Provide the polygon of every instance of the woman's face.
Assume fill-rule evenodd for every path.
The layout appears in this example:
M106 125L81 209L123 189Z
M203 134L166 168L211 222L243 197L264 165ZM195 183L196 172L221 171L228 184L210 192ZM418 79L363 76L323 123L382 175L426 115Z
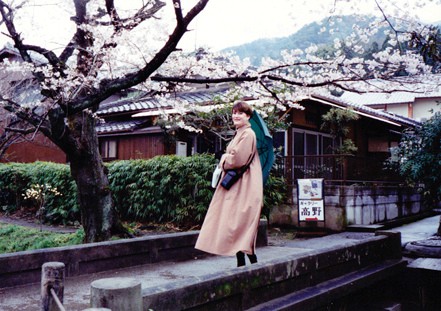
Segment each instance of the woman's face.
M244 112L234 110L232 116L233 123L236 128L239 128L243 126L244 125L248 124L248 121L250 117Z

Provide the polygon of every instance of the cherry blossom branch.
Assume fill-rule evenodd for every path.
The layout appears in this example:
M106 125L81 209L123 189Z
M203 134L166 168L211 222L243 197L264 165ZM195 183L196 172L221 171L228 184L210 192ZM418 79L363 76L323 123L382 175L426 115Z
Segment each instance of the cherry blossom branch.
M105 79L101 80L99 91L94 93L90 96L72 102L71 111L75 113L93 105L99 103L113 94L120 90L129 88L145 81L166 61L170 54L174 52L180 40L187 31L187 28L190 23L205 7L209 0L199 0L185 16L181 18L182 11L181 13L180 1L175 0L175 14L177 17L177 23L167 42L163 46L143 68L133 73L129 73L120 78L116 78L111 80Z

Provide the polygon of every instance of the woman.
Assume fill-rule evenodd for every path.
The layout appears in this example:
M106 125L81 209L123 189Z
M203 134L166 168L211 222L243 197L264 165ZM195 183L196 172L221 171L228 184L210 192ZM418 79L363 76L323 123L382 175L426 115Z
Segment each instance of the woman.
M223 171L240 168L250 163L249 167L238 181L228 190L224 189L219 182L209 207L197 241L195 247L196 248L209 253L220 255L232 256L236 255L238 267L245 265L245 254L247 254L251 263L257 263L257 258L255 252L255 247L258 227L263 199L263 187L261 166L256 147L256 136L250 125L249 120L252 115L252 109L246 102L240 101L235 103L232 109L232 119L237 132L227 147L226 152L221 158L219 164Z

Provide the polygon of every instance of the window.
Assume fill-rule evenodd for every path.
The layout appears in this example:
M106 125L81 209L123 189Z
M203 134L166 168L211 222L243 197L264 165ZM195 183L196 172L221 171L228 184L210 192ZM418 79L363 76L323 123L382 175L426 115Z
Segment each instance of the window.
M308 155L312 156L315 155L332 154L335 146L335 142L331 135L315 132L294 129L293 138L293 155L298 156L303 156Z
M292 165L294 169L292 178L306 178L329 177L332 172L333 167L332 158L327 157L325 156L333 153L335 142L331 135L322 133L296 129L293 129L292 154L293 154Z
M101 141L100 148L101 155L104 160L109 160L118 158L117 157L117 141L115 140L103 140L105 141Z
M286 144L287 135L286 131L278 131L273 134L273 145L275 149L275 152L280 156L285 156L287 155L286 151L286 147L287 143Z

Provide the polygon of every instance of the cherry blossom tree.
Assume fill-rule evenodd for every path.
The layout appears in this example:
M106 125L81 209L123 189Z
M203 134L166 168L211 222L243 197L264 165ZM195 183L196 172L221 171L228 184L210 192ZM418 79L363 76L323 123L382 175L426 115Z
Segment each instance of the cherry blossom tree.
M187 30L188 25L204 8L209 0L200 0L184 14L180 0L174 0L171 6L175 15L175 25L161 30L155 24L166 4L161 0L152 0L144 3L130 15L122 15L112 0L102 1L76 0L71 3L75 13L71 19L75 24L76 28L71 40L58 55L45 47L27 44L16 26L14 18L24 4L14 7L14 1L0 1L0 12L8 33L24 62L20 64L6 64L4 70L23 73L23 77L32 77L32 80L24 79L20 88L12 88L7 92L2 92L0 100L4 109L15 115L13 127L23 133L31 133L39 131L52 140L67 155L73 177L77 184L79 201L86 242L109 240L112 234L125 232L115 213L106 172L99 151L95 114L101 102L113 94L146 81L167 59L176 49L177 44ZM149 43L150 51L143 55L134 53L135 46L130 50L120 50L120 45L131 44L129 34L139 31L138 37L148 31L147 24L153 24L152 30L156 40ZM34 94L33 98L22 99L16 94L25 92ZM131 58L138 58L130 65Z
M1 71L5 76L0 91L0 105L12 115L5 132L3 145L17 133L22 135L40 132L57 145L68 157L72 175L76 182L86 242L102 241L125 231L115 213L107 175L100 155L96 130L96 114L101 102L122 91L135 87L156 96L183 113L193 108L188 102L175 100L169 93L189 89L196 84L215 85L221 83L231 83L232 93L236 89L242 96L256 99L258 104L274 107L272 111L285 111L302 108L298 102L313 93L328 93L333 90L374 91L414 90L415 82L431 79L431 68L416 50L403 49L402 44L416 38L428 38L432 29L408 16L404 19L394 18L385 5L376 0L372 1L379 18L366 29L354 26L354 34L347 38L335 39L335 54L319 57L317 45L304 50L283 51L279 60L264 59L260 68L253 68L247 60L242 60L230 53L220 53L207 50L203 53L186 53L178 48L179 42L189 29L190 22L206 8L208 0L194 0L183 3L179 0L118 1L114 0L73 0L63 8L72 15L66 22L72 30L71 39L60 49L49 48L50 45L32 44L20 29L24 18L19 13L26 8L27 2L0 0L1 24L23 61L19 63L2 62ZM381 26L388 26L390 39L387 48L379 51L369 60L363 59L364 45ZM330 1L334 16L338 19L339 7L347 7L349 1ZM341 45L353 50L350 57L340 49ZM406 72L406 80L396 75ZM191 130L191 126L183 124L186 129ZM332 31L324 26L322 31ZM380 85L374 81L388 82ZM419 40L418 44L424 44L424 40Z

